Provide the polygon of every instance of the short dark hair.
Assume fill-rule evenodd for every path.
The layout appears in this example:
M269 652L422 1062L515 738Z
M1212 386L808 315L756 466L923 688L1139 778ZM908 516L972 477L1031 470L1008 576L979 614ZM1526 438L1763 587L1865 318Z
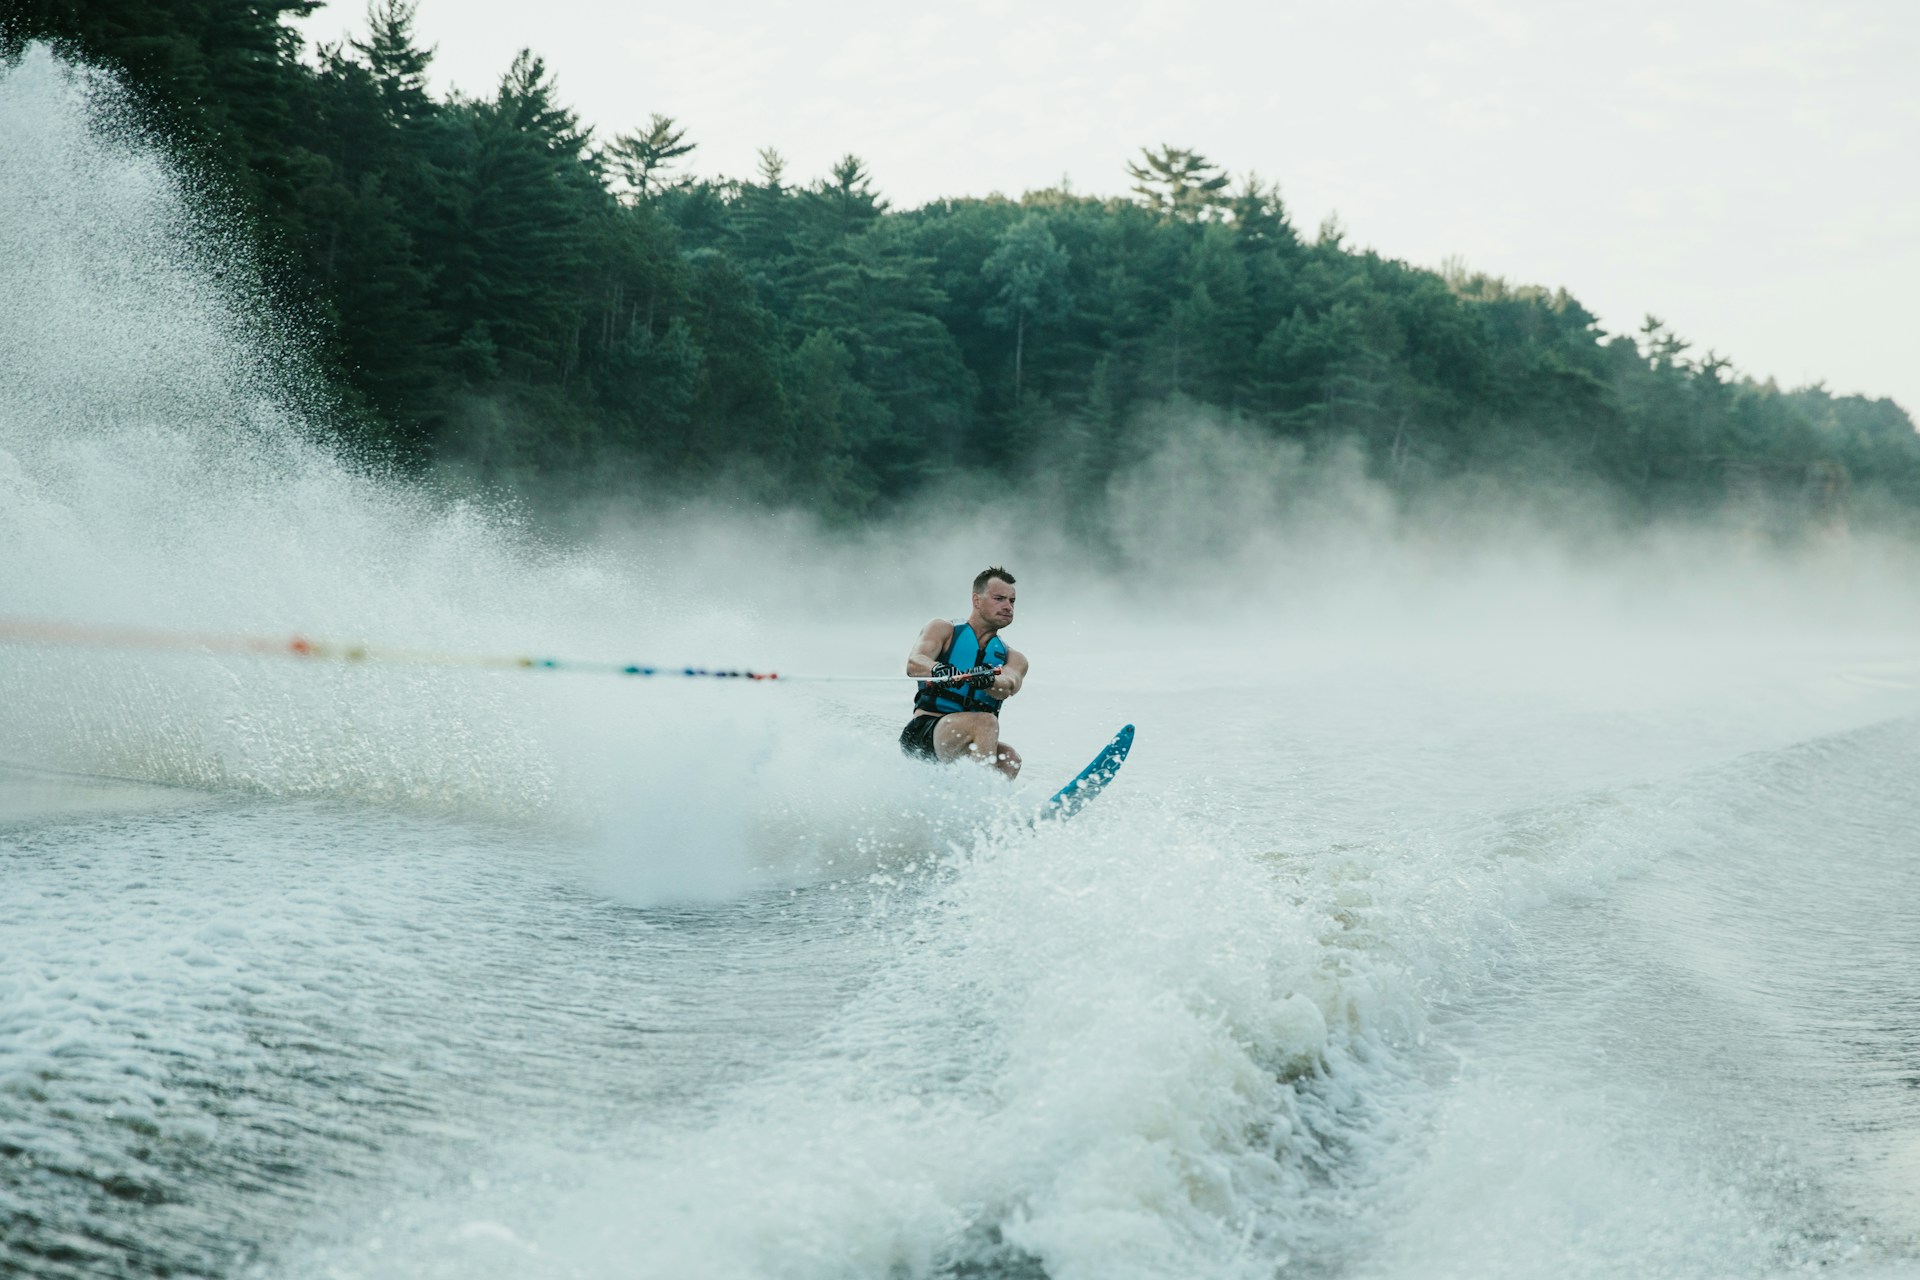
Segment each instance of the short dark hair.
M978 573L973 581L973 593L977 595L983 592L988 582L995 577L1004 581L1009 585L1014 585L1016 581L1013 575L1003 567L992 566Z

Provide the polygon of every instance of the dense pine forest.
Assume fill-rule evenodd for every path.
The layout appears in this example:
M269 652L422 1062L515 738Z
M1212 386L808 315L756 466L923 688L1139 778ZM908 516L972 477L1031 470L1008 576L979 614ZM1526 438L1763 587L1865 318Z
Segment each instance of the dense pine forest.
M1194 150L1143 148L1126 198L1096 198L1061 189L889 208L879 176L850 154L824 176L793 175L771 149L751 177L692 178L697 134L664 116L600 138L582 125L537 54L521 53L488 97L435 99L407 2L376 3L362 39L309 51L286 20L319 7L309 0L16 0L1 54L38 40L120 76L145 126L193 171L215 212L249 229L265 290L302 331L336 392L329 428L362 455L408 469L448 469L495 485L556 484L576 492L707 486L844 520L885 511L930 484L965 476L1044 477L1068 504L1097 504L1110 478L1186 407L1315 450L1359 448L1372 475L1402 489L1468 476L1512 484L1592 482L1639 515L1713 511L1756 491L1801 504L1817 523L1845 510L1920 511L1920 437L1895 403L1752 382L1650 318L1636 334L1609 334L1564 290L1511 284L1457 267L1431 270L1348 246L1334 224L1303 236L1272 184L1230 177Z

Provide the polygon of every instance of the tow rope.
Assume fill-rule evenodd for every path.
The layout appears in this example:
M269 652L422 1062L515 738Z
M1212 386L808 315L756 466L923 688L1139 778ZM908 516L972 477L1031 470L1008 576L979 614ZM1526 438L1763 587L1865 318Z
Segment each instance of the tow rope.
M149 628L66 623L0 618L0 643L49 647L112 648L282 657L353 664L380 663L507 670L537 670L661 678L692 678L797 683L895 682L918 678L930 683L949 683L969 678L965 672L941 678L900 675L804 674L684 665L580 660L548 656L470 654L332 642L297 634L283 638L247 635L183 632Z

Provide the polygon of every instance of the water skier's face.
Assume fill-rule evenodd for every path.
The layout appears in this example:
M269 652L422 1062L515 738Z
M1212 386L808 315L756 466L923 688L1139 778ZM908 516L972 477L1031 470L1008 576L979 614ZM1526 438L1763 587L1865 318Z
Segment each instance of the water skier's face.
M989 580L982 591L974 596L974 606L981 616L991 622L998 629L1008 627L1013 620L1015 605L1015 588L997 577Z

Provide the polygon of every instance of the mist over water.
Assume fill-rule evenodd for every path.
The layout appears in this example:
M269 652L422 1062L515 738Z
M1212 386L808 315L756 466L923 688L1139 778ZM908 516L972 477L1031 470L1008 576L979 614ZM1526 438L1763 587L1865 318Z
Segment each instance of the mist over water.
M323 446L325 403L178 175L120 121L110 86L32 49L0 87L0 617L500 653L887 675L927 616L955 614L979 566L1014 568L1032 680L1006 717L1029 768L1018 786L900 758L905 685L747 685L65 647L0 649L0 1212L6 1264L30 1274L868 1276L1723 1276L1920 1274L1920 1050L1911 779L1920 760L1913 551L1866 538L1779 551L1715 529L1631 530L1565 496L1396 495L1349 455L1312 456L1193 411L1149 425L1088 546L1032 484L928 499L892 526L828 534L801 517L647 502L570 513L565 537L497 502L449 497L346 461ZM1034 831L1024 819L1125 720L1141 727L1136 756L1097 807Z

